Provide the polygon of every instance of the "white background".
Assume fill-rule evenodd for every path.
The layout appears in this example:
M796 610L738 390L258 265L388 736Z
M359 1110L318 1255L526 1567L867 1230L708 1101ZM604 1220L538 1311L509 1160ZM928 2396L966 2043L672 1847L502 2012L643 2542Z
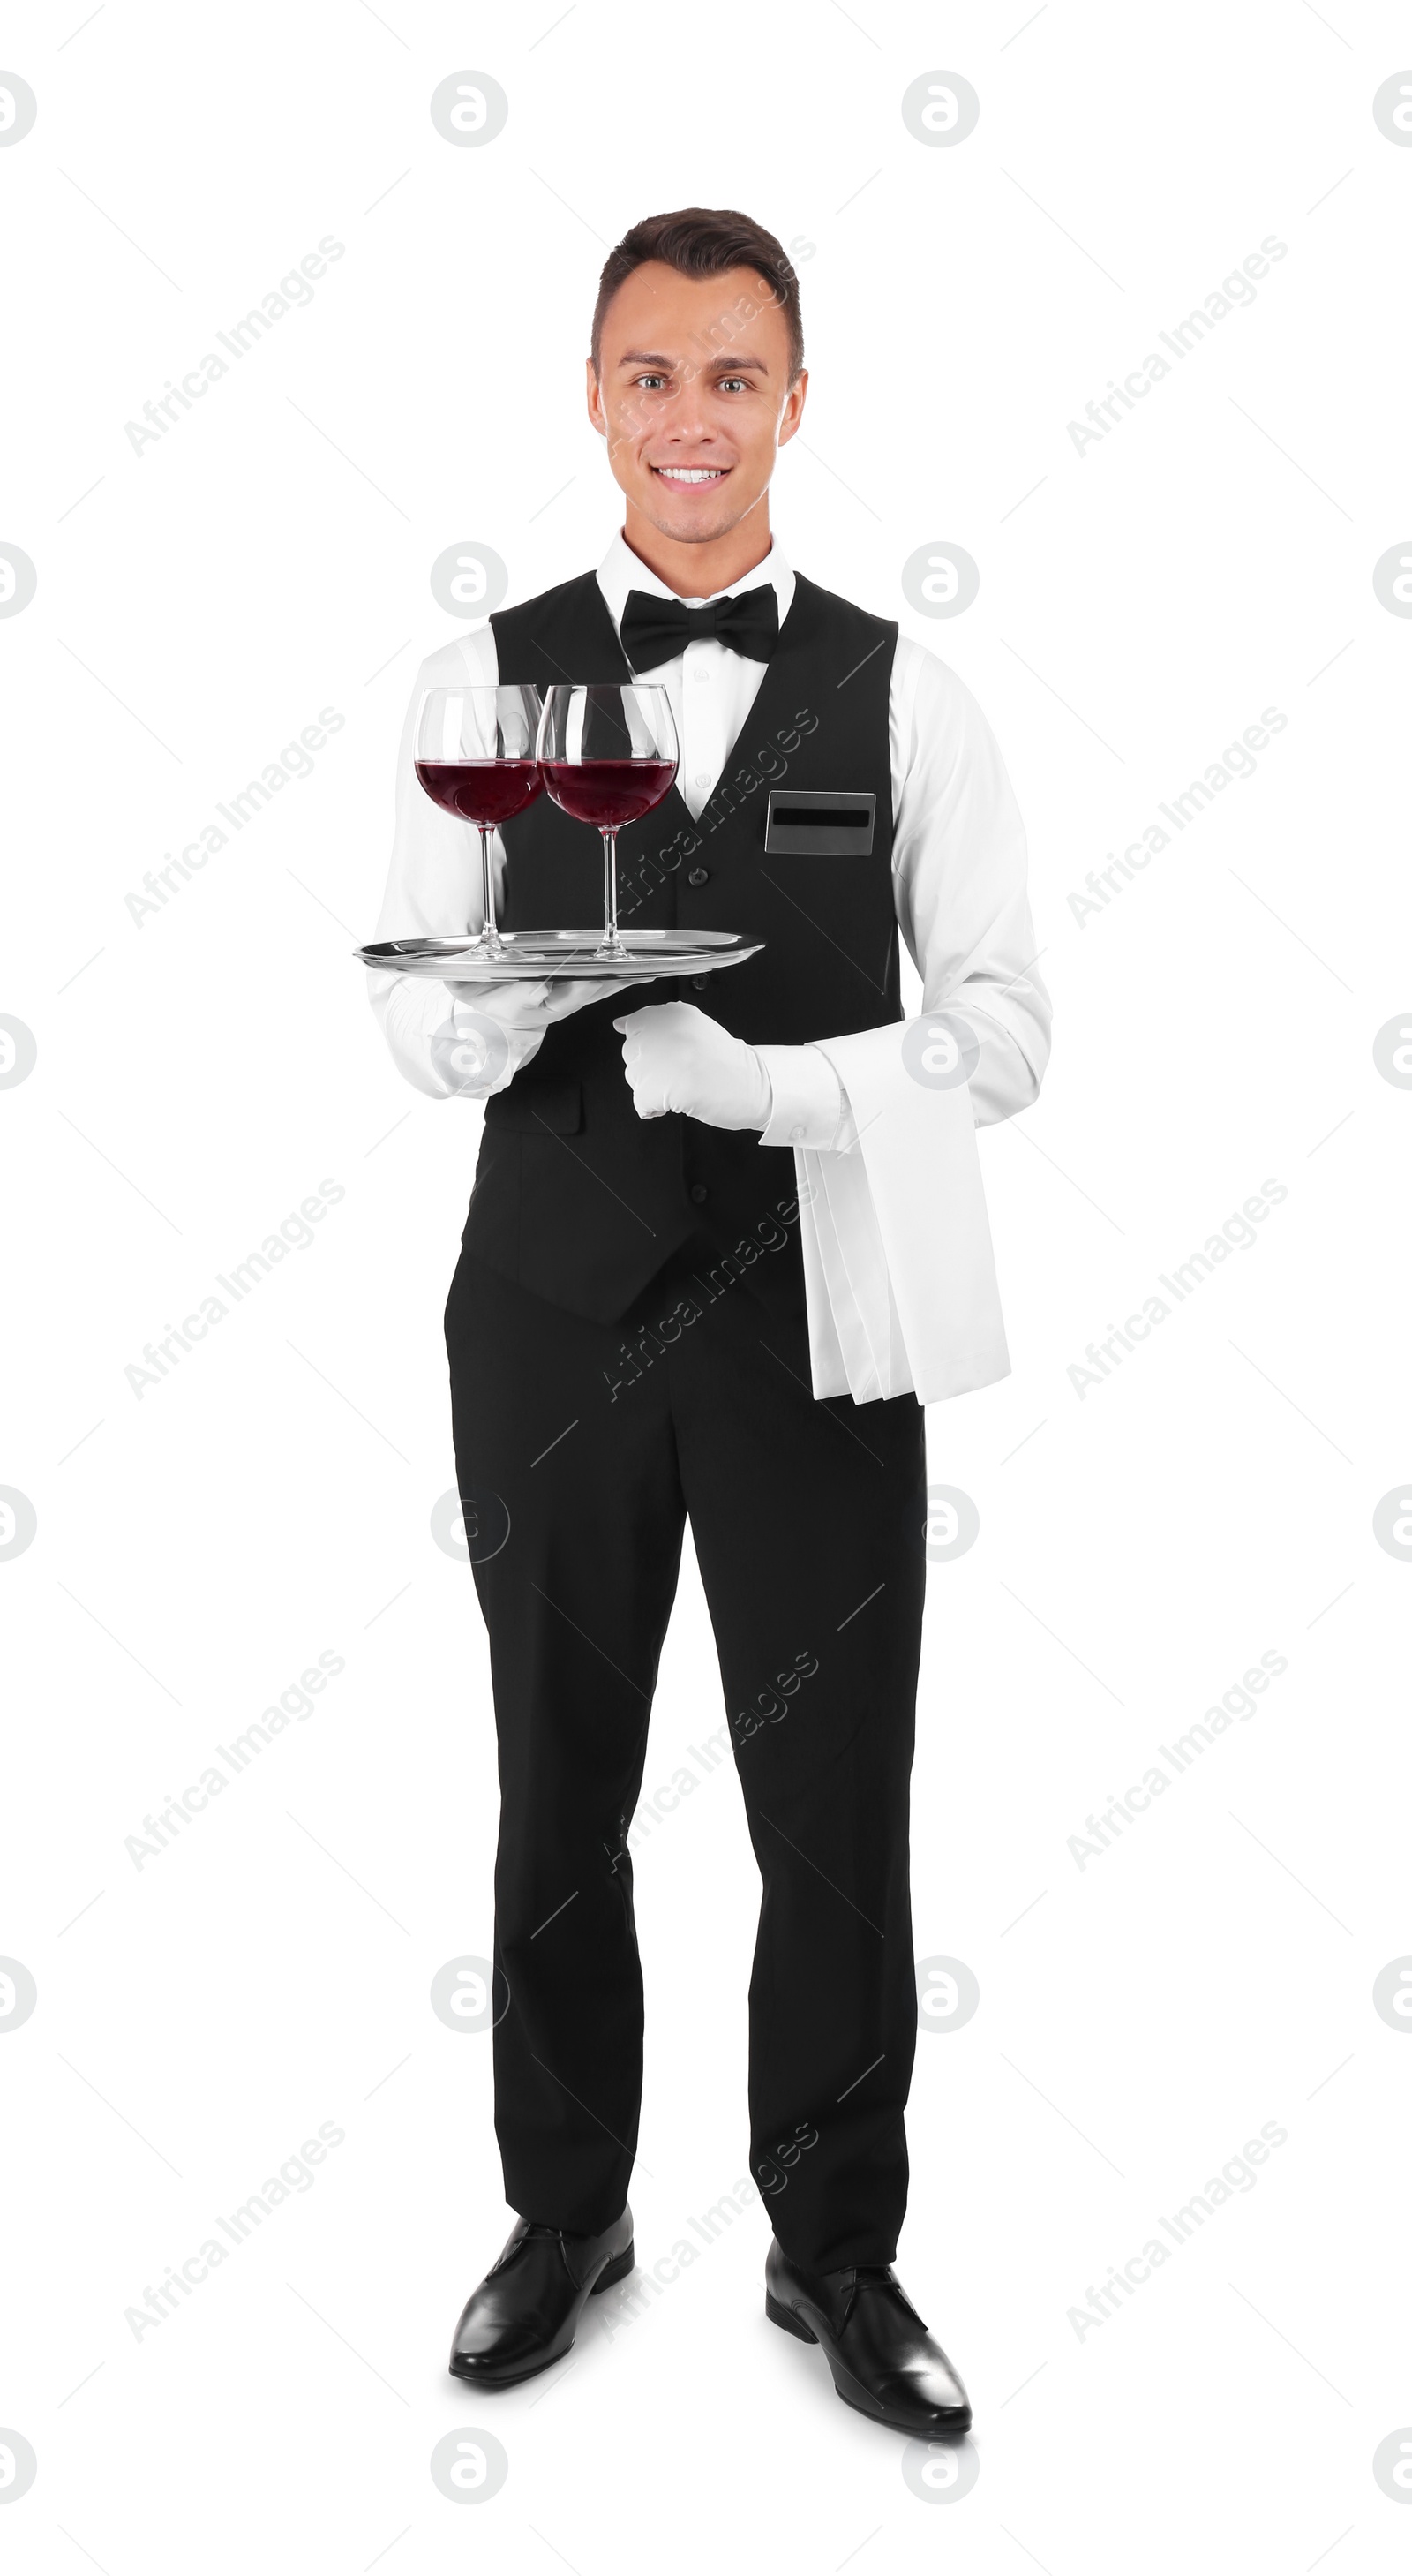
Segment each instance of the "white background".
M38 1535L0 1568L17 1670L7 1694L2 1950L34 1974L38 2008L0 2047L8 2131L1 2417L39 2457L2 2527L17 2570L287 2567L592 2571L688 2562L974 2571L1404 2566L1412 2518L1373 2478L1374 2447L1412 2419L1404 2248L1410 2037L1374 2012L1373 1977L1407 1951L1406 1568L1374 1540L1373 1509L1407 1472L1405 1094L1374 1067L1374 1035L1410 1002L1399 732L1412 627L1378 603L1371 568L1407 535L1406 386L1396 376L1412 164L1370 112L1412 42L1393 5L924 7L498 8L323 0L229 12L81 1L8 11L0 57L38 96L34 131L1 154L9 389L2 539L37 565L34 601L0 626L10 864L1 1008L35 1033L36 1069L3 1095L10 1325L1 1481L33 1501ZM980 1980L974 2019L920 2036L901 2277L971 2384L979 2480L953 2504L907 2486L901 2444L837 2404L821 2358L766 2327L758 2204L637 2313L597 2302L570 2366L492 2404L443 2375L456 2311L508 2229L490 2120L490 2042L445 2028L427 1997L444 1961L489 1950L495 1787L486 1655L469 1572L433 1544L429 1515L453 1482L441 1320L477 1148L478 1112L399 1085L348 952L373 930L387 858L394 746L417 657L456 629L427 580L448 545L492 546L518 599L598 561L617 497L582 413L581 362L602 253L637 216L692 201L745 206L796 247L813 384L802 437L780 465L774 520L796 564L941 650L988 710L1025 810L1057 1051L1038 1109L982 1145L1015 1373L929 1417L931 1472L977 1501L977 1545L932 1572L919 1718L914 1877L918 1955L961 1958ZM758 1884L727 1764L638 1854L651 2052L634 2210L649 2267L746 2172L744 2001ZM124 1841L327 1649L346 1670L172 1846L136 1869ZM1288 721L1244 778L1082 927L1066 899L1270 706ZM326 1177L345 1190L323 1224L140 1401L124 1371ZM1112 1848L1080 1870L1068 1840L1269 1650L1289 1669ZM328 706L345 720L314 766L139 927L123 900ZM346 2132L315 2178L140 2342L123 2316L326 2121ZM1272 233L1288 255L1135 412L1080 455L1066 429ZM1288 1197L1150 1339L1081 1399L1066 1372L1268 1178ZM266 339L139 455L123 429L328 234L346 254ZM697 1580L687 1566L654 1715L649 1790L724 1718ZM1286 2142L1115 2315L1079 2336L1068 2315L1268 2122ZM434 85L462 68L493 74L511 110L492 144L456 149L429 120ZM976 558L980 596L950 624L906 609L902 563L948 541ZM483 2423L510 2458L501 2492L469 2509L433 2485L433 2443ZM957 70L982 100L968 141L929 149L901 121L910 81Z

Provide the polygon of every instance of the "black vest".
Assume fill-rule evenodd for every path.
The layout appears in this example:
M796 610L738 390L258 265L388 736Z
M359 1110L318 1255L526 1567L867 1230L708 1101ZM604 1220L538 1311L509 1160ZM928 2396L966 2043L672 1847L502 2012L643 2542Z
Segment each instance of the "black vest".
M750 1044L802 1044L900 1019L897 929L893 902L889 695L897 628L797 576L793 601L751 711L697 823L676 791L618 838L619 917L622 927L724 929L763 939L760 955L700 979L670 977L595 1004L548 1028L535 1058L489 1103L464 1243L473 1255L545 1300L605 1323L620 1318L689 1234L702 1232L749 1270L750 1284L768 1303L803 1306L803 1273L792 1209L795 1171L789 1151L673 1114L645 1122L636 1116L612 1019L644 1004L687 999ZM501 921L505 929L586 928L601 918L601 842L544 795L502 830L507 862ZM629 681L633 676L592 573L492 617L501 681L546 687L557 681ZM876 813L869 855L765 850L769 790L872 791Z

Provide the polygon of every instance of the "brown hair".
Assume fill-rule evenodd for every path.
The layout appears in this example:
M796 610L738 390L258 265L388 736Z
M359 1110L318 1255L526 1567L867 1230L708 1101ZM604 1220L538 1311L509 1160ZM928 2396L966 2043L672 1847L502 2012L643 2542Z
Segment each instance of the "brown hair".
M771 299L783 313L788 331L790 383L802 370L804 354L798 275L778 239L753 219L737 211L688 208L647 218L632 226L609 255L602 270L592 326L591 354L595 373L599 370L602 326L608 304L629 275L648 261L660 261L689 278L711 278L743 266L759 274L771 290Z

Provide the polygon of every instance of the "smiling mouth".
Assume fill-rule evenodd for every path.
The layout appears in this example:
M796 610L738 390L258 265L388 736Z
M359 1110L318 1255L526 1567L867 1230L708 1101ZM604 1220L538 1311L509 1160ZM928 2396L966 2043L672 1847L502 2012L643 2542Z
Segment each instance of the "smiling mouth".
M711 484L723 478L730 469L703 467L669 467L653 466L649 469L660 479L666 480L679 488L692 488Z

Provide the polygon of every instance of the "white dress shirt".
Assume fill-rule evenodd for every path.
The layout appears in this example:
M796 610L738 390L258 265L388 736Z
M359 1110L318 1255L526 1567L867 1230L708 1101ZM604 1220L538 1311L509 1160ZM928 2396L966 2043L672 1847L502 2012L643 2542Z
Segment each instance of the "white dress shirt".
M992 1382L1009 1371L973 1129L1009 1116L1034 1100L1049 1052L1049 999L1035 970L1023 827L996 743L978 706L958 677L918 643L899 635L889 697L894 903L900 930L923 982L923 1018L943 1008L970 1028L981 1050L968 1084L936 1090L913 1078L901 1055L906 1023L806 1046L757 1048L771 1081L772 1113L761 1142L795 1151L815 1394L869 1400L912 1390L925 1402ZM396 832L378 939L469 933L481 927L479 837L475 827L438 808L416 782L413 749L417 710L426 689L498 681L495 635L488 624L439 648L420 665L403 732L396 783ZM742 733L767 666L704 637L644 676L668 691L679 739L678 791L697 820ZM437 981L374 970L368 991L398 1066L419 1089L436 1096L467 1092L431 1039L475 1005ZM631 589L676 598L617 535L596 576L616 631ZM796 584L777 542L760 565L718 598L773 583L783 628ZM509 1054L484 1091L503 1089L542 1043L540 1031L507 1031ZM643 988L643 1003L677 996L667 982ZM505 879L500 835L494 841L497 902ZM586 844L585 902L597 881Z

